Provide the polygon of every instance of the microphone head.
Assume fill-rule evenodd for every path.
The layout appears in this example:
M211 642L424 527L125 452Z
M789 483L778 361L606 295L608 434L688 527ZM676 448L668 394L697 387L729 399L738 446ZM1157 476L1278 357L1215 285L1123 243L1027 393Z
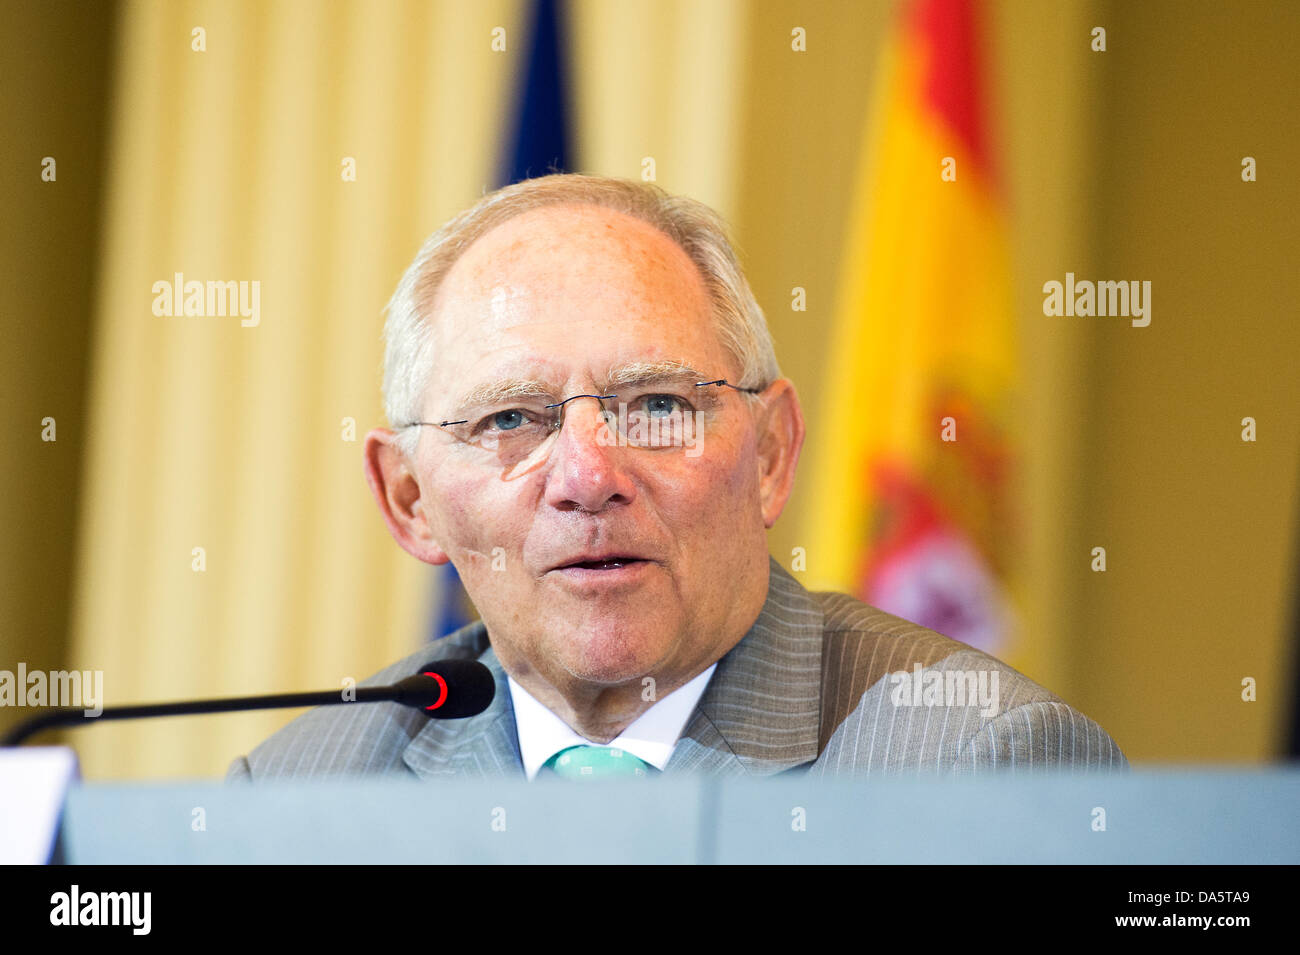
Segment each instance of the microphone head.
M443 659L430 662L413 675L394 684L403 691L397 702L421 709L429 718L456 719L477 715L487 709L496 694L495 680L490 670L477 660Z

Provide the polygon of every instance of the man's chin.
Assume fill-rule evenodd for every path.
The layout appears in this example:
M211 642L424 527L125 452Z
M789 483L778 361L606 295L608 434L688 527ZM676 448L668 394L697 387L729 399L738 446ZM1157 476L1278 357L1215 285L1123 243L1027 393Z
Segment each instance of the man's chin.
M571 675L584 682L598 685L613 686L639 681L657 668L666 651L658 634L653 635L622 628L610 631L589 632L576 639L570 636L556 652L555 657Z

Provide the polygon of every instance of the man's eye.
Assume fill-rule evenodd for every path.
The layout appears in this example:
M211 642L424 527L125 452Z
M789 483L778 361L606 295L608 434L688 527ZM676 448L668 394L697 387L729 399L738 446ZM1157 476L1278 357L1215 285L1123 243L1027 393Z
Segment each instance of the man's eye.
M481 428L489 428L504 432L518 429L528 423L530 419L526 412L520 409L510 409L497 412L488 416L483 420Z
M665 417L681 413L685 408L685 402L675 395L663 394L646 395L640 402L641 410L650 417Z

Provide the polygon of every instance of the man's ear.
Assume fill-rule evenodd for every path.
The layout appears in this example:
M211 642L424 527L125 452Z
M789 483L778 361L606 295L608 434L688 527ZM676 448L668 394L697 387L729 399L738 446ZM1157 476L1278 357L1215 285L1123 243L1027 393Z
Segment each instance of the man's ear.
M763 408L758 417L757 451L759 460L760 494L765 527L770 529L782 512L791 492L800 451L805 437L805 426L798 397L792 382L787 379L779 379L768 387L762 396Z
M449 556L435 541L422 505L420 485L411 461L398 445L396 434L388 429L374 429L366 435L364 450L366 479L390 533L403 549L420 560L430 564L440 565L449 562Z

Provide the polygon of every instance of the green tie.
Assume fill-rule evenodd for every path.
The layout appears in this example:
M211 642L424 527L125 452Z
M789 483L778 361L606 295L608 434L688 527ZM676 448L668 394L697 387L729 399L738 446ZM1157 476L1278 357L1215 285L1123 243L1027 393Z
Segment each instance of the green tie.
M633 777L645 777L659 772L656 768L624 750L610 747L589 745L575 745L558 752L543 765L539 775L545 775L548 771L561 778L586 780L596 778Z

